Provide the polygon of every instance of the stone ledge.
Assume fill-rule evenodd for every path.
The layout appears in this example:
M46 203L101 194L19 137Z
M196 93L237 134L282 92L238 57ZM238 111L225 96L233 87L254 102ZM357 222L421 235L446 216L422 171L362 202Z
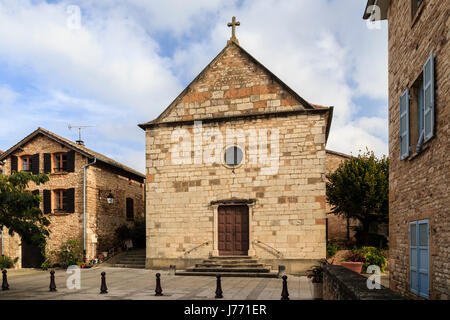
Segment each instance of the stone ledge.
M379 289L372 289L367 288L367 278L342 266L334 265L329 265L324 267L323 282L323 296L325 300L404 300L404 297L383 286Z

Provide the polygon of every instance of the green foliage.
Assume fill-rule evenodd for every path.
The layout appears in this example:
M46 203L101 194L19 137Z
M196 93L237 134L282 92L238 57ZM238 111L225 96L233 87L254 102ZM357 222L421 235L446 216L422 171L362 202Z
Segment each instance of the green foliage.
M348 253L349 254L345 257L345 261L354 262L365 262L365 255L357 250L352 250L352 251Z
M51 264L49 260L47 258L41 265L41 269L46 270L51 267Z
M27 172L15 172L9 176L0 174L0 226L6 226L10 235L18 234L22 240L41 247L41 249L45 248L46 240L49 235L48 227L50 222L41 211L39 207L41 199L39 195L34 195L27 189L30 182L39 185L48 181L48 176L44 174L34 175Z
M59 259L60 265L65 268L71 265L76 265L82 262L83 260L82 248L78 240L74 239L70 239L61 245L58 252L56 253Z
M327 246L327 257L330 258L334 256L337 252L339 249L339 245L337 244L332 243L328 243Z
M328 180L326 187L326 191L327 201L332 205L332 213L342 215L347 218L356 218L361 222L363 231L363 241L367 243L370 224L375 221L382 222L388 222L388 199L389 185L388 180L389 160L385 157L379 159L375 157L374 153L367 151L340 164L337 170L333 173L327 176Z
M6 269L13 268L16 263L20 259L17 257L13 259L10 257L5 255L0 257L0 269Z
M116 240L119 245L122 246L126 240L131 239L132 233L132 229L126 225L125 224L120 226L115 230L115 232Z
M323 270L325 265L329 265L328 261L325 259L323 259L319 261L320 263L320 265L313 266L313 267L311 270L307 270L308 274L307 273L307 278L312 278L312 282L315 283L323 283Z
M365 272L368 266L371 265L376 265L380 267L381 272L384 272L387 264L387 260L385 255L382 253L380 249L373 247L369 247L365 246L358 250L359 252L365 256L365 263L363 266L363 272Z

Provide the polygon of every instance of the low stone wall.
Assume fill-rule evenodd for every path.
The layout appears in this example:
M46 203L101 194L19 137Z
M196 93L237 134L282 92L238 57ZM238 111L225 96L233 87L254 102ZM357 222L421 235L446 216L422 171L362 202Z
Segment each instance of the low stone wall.
M367 278L342 266L334 265L329 265L324 267L323 282L323 299L326 300L403 300L405 298L382 285L380 289L369 289L367 286Z

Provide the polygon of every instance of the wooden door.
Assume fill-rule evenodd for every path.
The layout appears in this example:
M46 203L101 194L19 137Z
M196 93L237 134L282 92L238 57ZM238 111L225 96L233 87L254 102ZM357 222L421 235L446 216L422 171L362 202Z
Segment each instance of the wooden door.
M235 205L233 206L219 206L218 211L218 224L219 246L219 255L248 255L249 243L249 215L248 206L242 205Z
M23 240L21 244L22 260L22 268L40 268L45 259L42 254L41 250L38 246L30 244L24 241Z

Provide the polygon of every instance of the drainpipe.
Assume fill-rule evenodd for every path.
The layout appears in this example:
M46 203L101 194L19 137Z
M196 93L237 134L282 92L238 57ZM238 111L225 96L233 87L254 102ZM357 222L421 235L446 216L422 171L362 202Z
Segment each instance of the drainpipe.
M4 237L3 230L3 226L0 226L1 232L1 256L4 256Z
M88 167L95 164L98 158L94 157L94 161L83 166L83 261L86 262L86 251L87 245L86 226L87 222L86 201L86 187L87 189L86 182L86 171L87 167Z

